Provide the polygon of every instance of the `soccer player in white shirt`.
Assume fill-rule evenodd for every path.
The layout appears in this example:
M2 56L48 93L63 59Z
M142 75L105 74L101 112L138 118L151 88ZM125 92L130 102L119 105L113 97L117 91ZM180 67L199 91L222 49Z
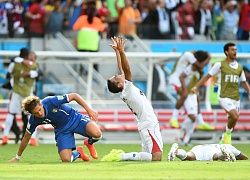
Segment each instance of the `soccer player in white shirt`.
M138 129L142 142L142 152L137 152L125 153L121 150L113 150L101 160L104 161L157 161L161 161L162 158L163 144L158 120L150 103L147 99L143 92L135 86L132 81L132 75L129 63L124 51L124 45L127 40L123 40L121 36L117 37L111 38L113 42L110 46L115 50L117 58L118 67L121 74L117 74L109 79L108 80L108 88L110 92L115 93L119 93L122 100L126 103L129 108L135 115L137 119L138 123Z
M226 56L226 59L220 62L215 63L214 65L207 75L204 76L192 89L193 92L196 92L200 86L204 84L209 78L213 76L218 75L219 79L218 80L219 84L218 95L218 99L222 108L227 112L228 116L228 122L226 127L226 131L222 135L221 139L220 144L231 144L231 135L239 117L240 104L239 89L239 81L243 87L250 95L250 90L249 85L246 80L245 74L242 67L236 60L237 49L234 43L228 43L224 45L224 52Z
M197 145L195 146L190 150L188 152L183 149L179 149L177 143L174 143L171 148L168 154L168 160L170 161L174 161L175 157L176 157L183 161L214 161L218 160L225 161L229 161L233 162L237 160L248 160L248 157L239 150L237 149L233 146L229 144L211 144Z
M177 101L175 108L173 111L172 118L171 116L170 123L171 127L175 128L179 128L178 117L178 115L179 111L188 95L187 93L183 92L183 89L180 82L179 78L184 69L190 64L194 65L197 69L201 69L206 65L207 65L211 58L211 56L208 52L202 51L196 51L190 52L192 51L188 52L185 52L175 63L172 73L169 78L169 82L175 89L178 95L180 95L180 97ZM202 118L199 113L198 118Z

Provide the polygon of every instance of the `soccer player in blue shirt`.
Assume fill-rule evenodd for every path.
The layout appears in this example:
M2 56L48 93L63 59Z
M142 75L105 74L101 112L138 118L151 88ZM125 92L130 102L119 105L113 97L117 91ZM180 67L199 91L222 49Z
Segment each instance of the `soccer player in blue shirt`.
M20 158L37 126L44 124L51 124L54 128L56 144L58 148L58 152L63 163L64 162L72 162L79 158L85 161L90 161L89 157L84 153L82 146L79 146L75 152L76 147L74 133L76 133L89 138L84 140L84 144L88 147L91 155L94 159L98 159L98 156L93 144L99 140L102 135L101 131L97 125L94 121L98 120L98 113L91 109L79 94L74 93L58 96L49 96L41 100L35 96L29 96L23 100L22 105L22 110L30 113L31 115L27 127L24 138L23 138L18 151L15 157L10 160L10 162L19 162ZM83 115L73 108L64 103L68 103L74 100L87 111L89 117Z

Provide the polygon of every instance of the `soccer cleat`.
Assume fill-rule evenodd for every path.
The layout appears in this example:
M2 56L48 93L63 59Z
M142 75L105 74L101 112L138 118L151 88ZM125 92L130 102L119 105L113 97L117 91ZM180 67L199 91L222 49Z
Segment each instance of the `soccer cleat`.
M38 146L39 145L35 138L31 138L29 144L29 145L34 146Z
M2 145L4 145L8 144L8 136L4 136L2 140L1 146Z
M80 157L78 158L80 158L84 161L90 161L90 158L85 154L82 146L78 146L77 149L77 150L80 154Z
M235 155L230 151L226 148L226 146L222 144L220 147L220 149L225 159L225 161L233 162L236 161Z
M214 130L214 127L208 124L209 123L205 123L201 125L198 125L198 129L201 130Z
M231 133L229 133L225 132L224 135L224 143L227 144L231 144Z
M179 128L179 123L177 119L170 119L170 126L173 128Z
M89 150L90 154L94 159L98 159L98 155L96 149L95 150L93 143L91 146L88 142L88 139L86 139L84 140L84 144Z
M121 161L121 155L125 153L123 150L119 149L112 149L109 154L105 155L101 160L101 161L108 162L116 162Z
M174 159L175 159L178 148L178 144L176 143L174 143L171 148L168 154L168 161L174 161Z

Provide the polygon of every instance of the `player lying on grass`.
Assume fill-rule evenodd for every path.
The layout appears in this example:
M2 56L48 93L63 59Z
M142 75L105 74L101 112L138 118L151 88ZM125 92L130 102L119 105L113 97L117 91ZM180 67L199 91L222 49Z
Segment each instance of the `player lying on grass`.
M111 151L110 155L102 159L102 161L115 161L112 159L116 158L118 161L120 160L149 161L161 161L162 155L163 143L158 120L150 103L147 99L144 93L133 84L132 79L132 75L129 63L124 51L124 45L127 40L123 40L121 36L117 37L111 38L114 43L110 46L115 50L116 54L118 67L121 74L117 74L109 79L108 80L108 88L110 92L115 93L119 93L122 100L126 103L129 108L135 115L137 119L138 123L138 129L142 142L142 152L138 152L128 153L124 155L121 160L119 154L123 152L117 150Z
M82 146L79 146L75 152L76 147L74 133L76 133L89 138L84 140L84 144L88 147L91 155L94 159L98 159L98 156L93 144L99 140L102 135L101 131L95 122L90 120L98 120L98 113L91 109L79 94L76 93L66 94L62 96L49 96L42 100L35 96L29 96L23 100L22 105L22 110L31 114L27 127L25 134L19 147L19 149L15 157L10 160L10 162L18 162L30 139L32 134L35 130L37 126L44 124L51 124L54 128L56 144L58 148L58 152L63 163L64 162L72 162L79 158L85 161L90 161L89 157L84 153ZM87 111L89 117L83 115L73 108L64 103L68 103L74 100Z
M178 144L174 143L171 148L168 154L168 160L170 161L174 161L175 157L176 157L183 161L187 160L188 161L196 161L194 160L203 161L214 161L216 160L229 161L233 162L237 160L248 160L248 157L240 151L233 146L229 144L207 144L194 146L192 149L187 152L185 150L181 149L178 148Z

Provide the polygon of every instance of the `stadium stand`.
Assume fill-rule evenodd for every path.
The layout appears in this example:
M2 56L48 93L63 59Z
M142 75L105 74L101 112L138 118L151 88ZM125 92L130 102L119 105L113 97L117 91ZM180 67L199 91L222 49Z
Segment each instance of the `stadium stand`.
M126 133L134 133L138 134L137 129L137 122L135 117L131 111L127 110L98 110L99 117L98 124L104 134L108 133L109 138L112 136L116 136L117 139L120 132L120 138L126 136ZM215 127L215 131L205 131L199 130L196 126L195 132L192 138L192 142L203 143L213 143L218 141L222 133L225 129L225 126L227 122L227 116L224 111L218 110L208 112L203 110L202 113L204 120ZM239 119L232 135L233 141L245 142L250 140L250 111L241 111ZM169 125L169 120L172 114L172 110L155 110L155 113L159 120L160 124L161 131L169 134L171 132L179 133L176 129L172 129ZM4 124L7 113L7 109L0 109L0 134L2 134L4 128ZM38 128L38 134L53 131L53 127L50 125L40 125ZM16 120L22 129L22 124L21 115L17 115ZM184 121L185 115L181 113L179 116L179 120L180 124ZM86 111L79 111L84 114L87 115ZM109 139L104 136L105 141ZM165 139L173 137L162 137ZM169 142L167 139L165 142Z

